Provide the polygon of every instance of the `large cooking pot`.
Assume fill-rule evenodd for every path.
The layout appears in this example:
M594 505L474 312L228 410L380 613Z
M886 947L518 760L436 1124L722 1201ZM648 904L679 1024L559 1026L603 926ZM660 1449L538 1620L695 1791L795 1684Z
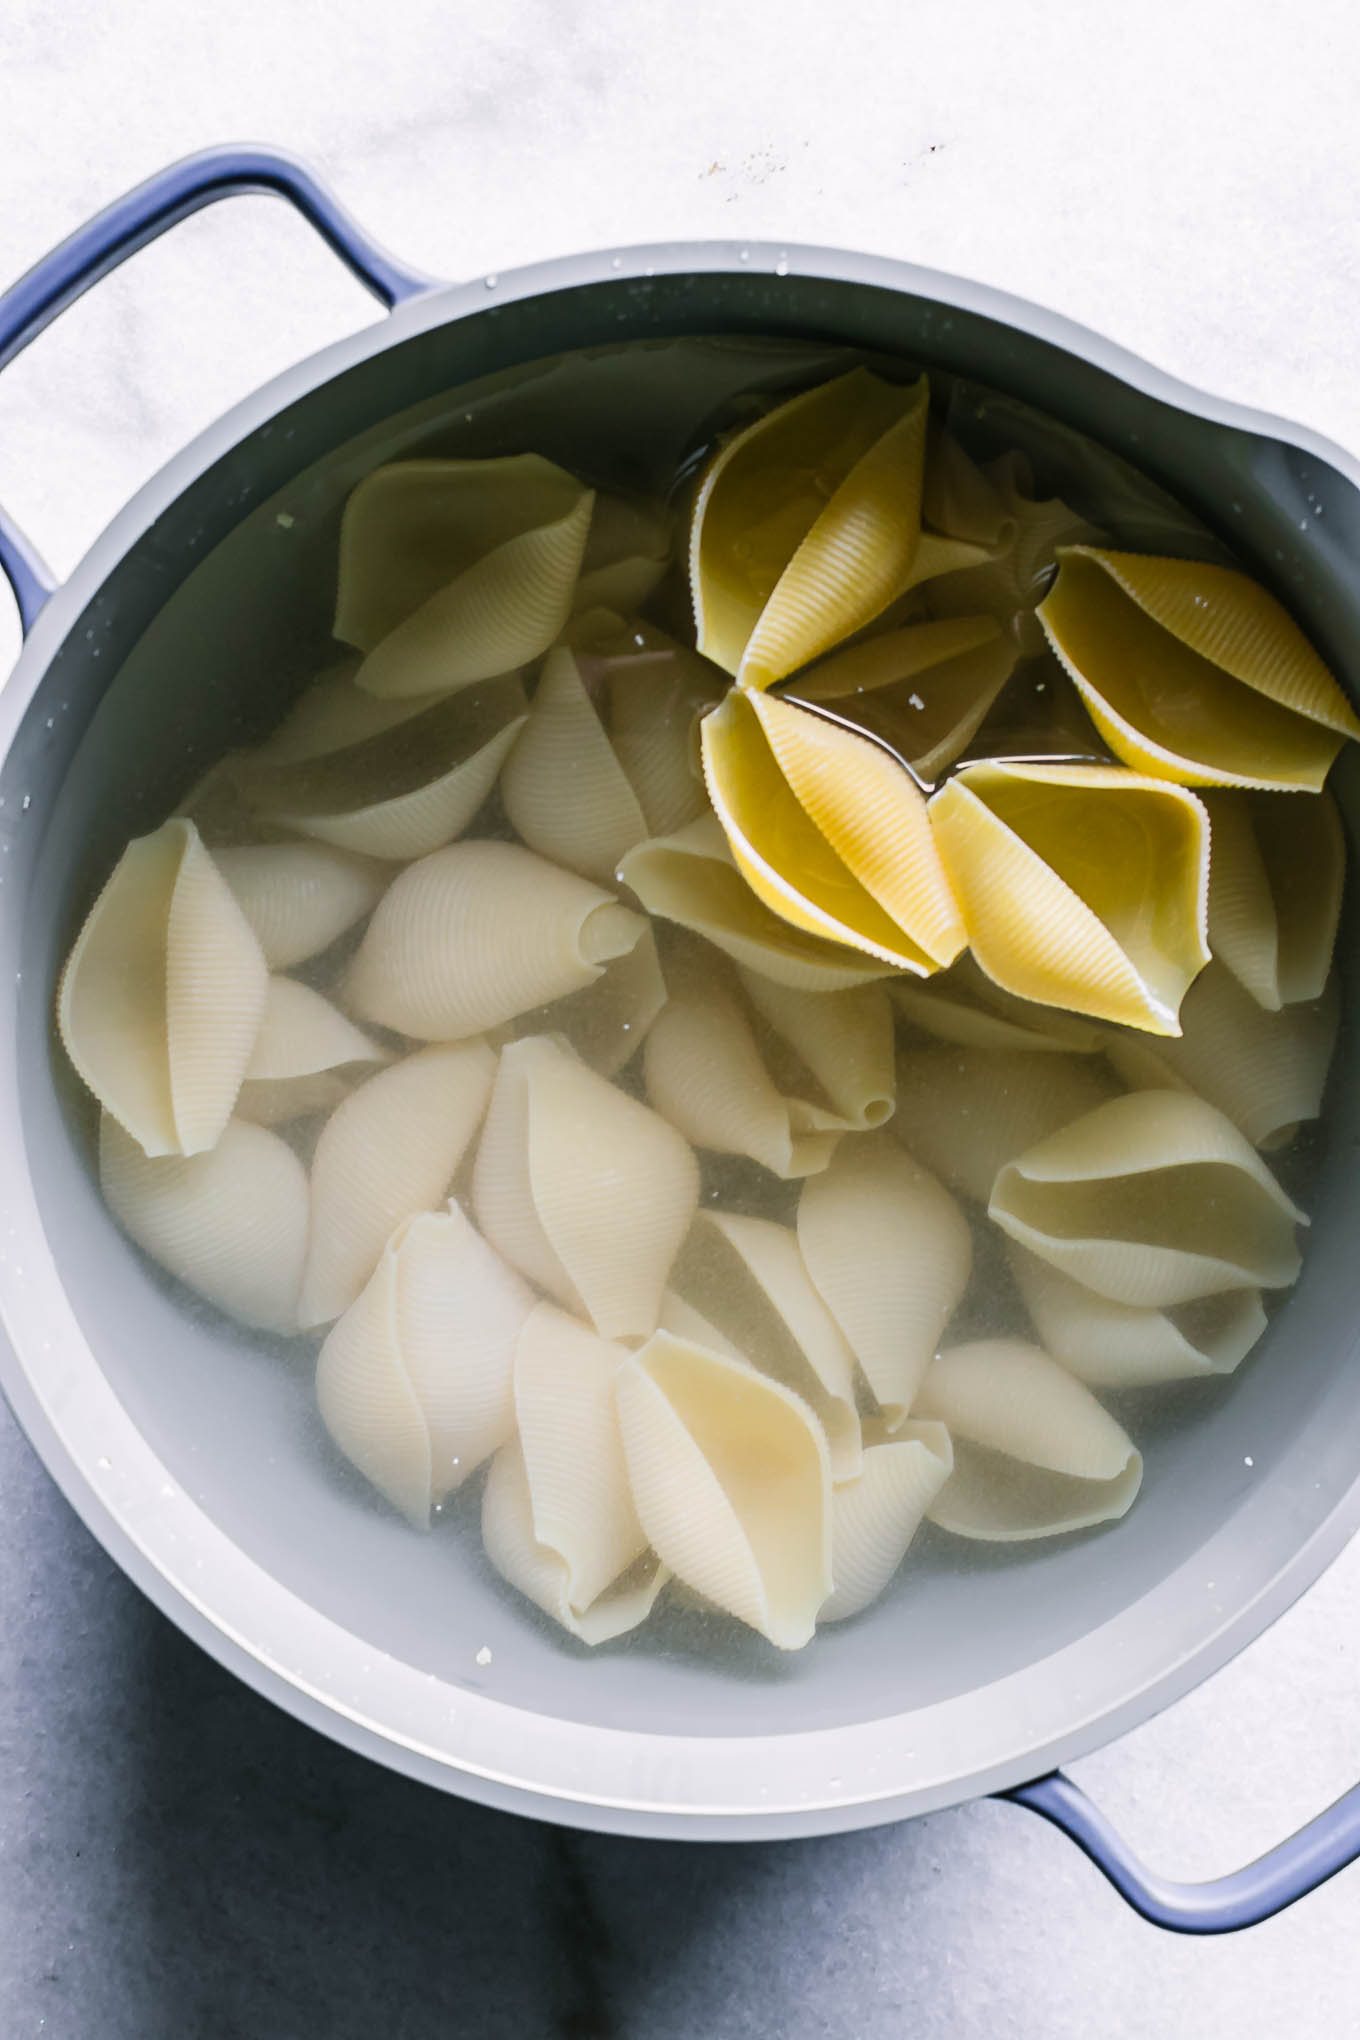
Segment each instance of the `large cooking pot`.
M393 316L292 371L235 409L146 485L58 590L20 534L0 518L0 551L28 637L0 705L0 1371L17 1417L75 1508L121 1566L179 1626L259 1691L354 1749L451 1792L562 1822L653 1837L764 1838L851 1829L1002 1792L1064 1826L1145 1914L1169 1926L1212 1932L1264 1917L1360 1854L1360 1788L1255 1866L1215 1886L1173 1887L1145 1873L1055 1765L1102 1744L1200 1681L1258 1633L1314 1579L1360 1521L1360 1288L1355 1263L1360 1067L1353 1034L1337 1063L1305 1272L1253 1361L1229 1384L1183 1391L1154 1441L1138 1508L1107 1533L956 1565L940 1540L896 1596L797 1655L695 1653L680 1632L594 1655L547 1635L446 1535L423 1539L337 1483L306 1420L306 1361L262 1350L210 1312L188 1314L116 1232L91 1178L88 1119L52 1046L53 981L76 925L128 835L156 824L211 758L278 713L279 685L301 677L327 637L339 505L375 462L428 442L470 451L563 450L563 436L719 402L749 376L752 339L779 335L790 380L807 379L837 346L908 359L1021 398L1132 460L1222 535L1279 594L1360 698L1360 465L1316 435L1201 396L1069 322L983 287L885 260L830 251L719 243L586 254L463 286L434 285L379 252L295 161L262 151L216 150L175 166L107 210L0 297L0 366L94 279L187 213L230 192L272 190L295 203ZM1337 775L1353 850L1360 827L1360 773ZM1353 933L1341 949L1348 1011L1360 1000ZM567 368L512 373L572 352ZM626 374L608 352L629 342Z

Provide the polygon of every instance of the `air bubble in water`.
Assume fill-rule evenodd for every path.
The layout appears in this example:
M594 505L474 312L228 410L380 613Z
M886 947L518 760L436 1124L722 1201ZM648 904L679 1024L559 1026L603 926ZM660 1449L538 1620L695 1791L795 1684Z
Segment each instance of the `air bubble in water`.
M484 276L484 286L488 291L493 290L498 286L499 276L493 272Z
M787 275L789 271L789 263L787 254L781 251L775 263L775 273L782 277Z

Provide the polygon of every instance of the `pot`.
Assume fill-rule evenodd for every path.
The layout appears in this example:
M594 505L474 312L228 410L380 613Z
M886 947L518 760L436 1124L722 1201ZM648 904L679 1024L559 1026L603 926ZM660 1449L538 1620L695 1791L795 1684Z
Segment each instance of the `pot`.
M0 366L100 274L190 211L231 192L268 189L295 203L392 317L320 354L233 409L138 493L60 590L14 527L0 519L0 550L28 635L0 707L0 1369L12 1409L69 1500L115 1559L172 1620L254 1688L348 1746L441 1789L542 1818L622 1833L707 1839L810 1835L880 1823L1000 1792L1064 1825L1139 1908L1165 1925L1212 1932L1264 1917L1360 1853L1360 1788L1252 1869L1212 1887L1170 1887L1145 1873L1056 1766L1107 1741L1184 1692L1253 1638L1315 1578L1360 1521L1360 1363L1355 1255L1360 1056L1338 1056L1305 1273L1240 1379L1183 1393L1153 1447L1139 1507L1110 1533L915 1570L905 1593L791 1658L636 1644L594 1656L549 1636L512 1604L475 1555L411 1532L337 1480L308 1421L306 1366L173 1299L117 1233L91 1178L88 1117L52 1043L54 979L76 926L127 837L160 821L206 762L278 714L280 684L300 680L328 636L336 524L345 494L377 461L430 442L480 454L526 444L560 458L564 414L579 434L628 411L683 426L751 378L754 344L796 383L847 347L952 372L1037 407L1131 460L1213 528L1284 599L1354 695L1360 678L1360 465L1316 435L1200 395L1065 320L981 286L879 258L797 247L668 245L576 256L463 286L433 285L377 250L298 162L266 152L224 149L172 166L85 227L0 298ZM1354 856L1360 772L1336 776ZM1344 994L1354 1010L1359 949L1343 938Z

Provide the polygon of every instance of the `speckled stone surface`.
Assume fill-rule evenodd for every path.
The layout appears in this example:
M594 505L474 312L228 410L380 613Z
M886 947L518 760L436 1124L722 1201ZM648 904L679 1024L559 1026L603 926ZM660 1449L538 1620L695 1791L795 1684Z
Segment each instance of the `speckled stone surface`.
M841 9L763 0L721 11L668 0L506 0L500 5L232 0L206 13L149 0L101 10L12 1L0 14L0 278L9 278L105 200L176 154L225 138L276 140L316 160L361 218L407 259L440 274L471 275L591 244L710 234L859 245L977 276L1059 307L1190 380L1309 423L1360 449L1358 30L1344 0L1318 0L1301 35L1261 0L1148 0L1138 9L863 0ZM859 2040L1053 2040L1348 2035L1360 2027L1360 1870L1250 1935L1201 1945L1160 1935L1134 1919L1064 1842L1019 1810L987 1803L894 1829L803 1844L718 1849L576 1837L438 1798L332 1747L238 1686L152 1612L91 1542L0 1412L0 2036L12 2040L370 2040L373 2034L732 2040L852 2034ZM371 315L367 302L283 208L253 199L196 219L102 287L0 378L0 496L64 571L140 481L247 388ZM1172 1873L1207 1876L1258 1851L1360 1777L1360 1553L1353 1549L1266 1638L1170 1713L1075 1769L1144 1852ZM0 601L0 669L18 641Z

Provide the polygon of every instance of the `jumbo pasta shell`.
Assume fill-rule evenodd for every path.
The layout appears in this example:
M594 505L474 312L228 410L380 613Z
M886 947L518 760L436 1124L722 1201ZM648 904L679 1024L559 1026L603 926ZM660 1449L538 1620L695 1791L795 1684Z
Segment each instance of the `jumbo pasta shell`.
M576 656L566 646L550 651L539 678L527 724L501 776L501 797L512 826L531 850L596 882L611 884L624 854L650 834L645 815L584 684Z
M1037 1144L998 1171L988 1213L1010 1238L1070 1276L1117 1303L1162 1309L1234 1289L1289 1287L1301 1266L1294 1229L1307 1222L1246 1140L1223 1114L1199 1098L1173 1091L1141 1091L1108 1101Z
M639 609L656 588L669 568L672 542L671 516L663 505L602 493L596 495L584 555L573 597L573 610L581 614L600 607L626 614Z
M947 432L933 435L928 452L924 492L925 515L938 529L985 543L989 556L984 562L938 579L922 591L931 612L937 619L988 614L1005 625L1012 642L1031 652L1043 644L1042 630L1032 613L1050 582L1060 550L1078 543L1099 543L1103 533L1058 498L1036 500L1032 474L1022 455L1008 454L979 468Z
M819 1612L819 1621L838 1621L860 1613L879 1597L898 1569L924 1517L954 1468L950 1435L943 1425L929 1421L909 1424L896 1437L867 1447L859 1476L832 1489L832 1565L835 1587Z
M271 971L285 970L320 953L373 908L391 878L391 870L381 864L319 842L293 842L224 848L214 852L214 861L256 937Z
M774 1042L772 1066L793 1075L804 1072L810 1080L811 1107L821 1098L850 1131L863 1132L881 1126L893 1115L895 1092L894 1049L892 1014L887 992L878 984L817 993L779 983L752 970L739 972L744 993Z
M619 1367L616 1402L632 1491L642 1528L660 1559L685 1585L756 1630L780 1649L798 1649L811 1640L818 1611L831 1591L831 1480L825 1440L808 1406L783 1385L745 1364L660 1330Z
M232 1112L264 1009L269 972L255 935L191 822L176 818L129 844L88 915L67 961L58 992L57 1021L64 1047L77 1072L100 1102L151 1156L203 1153L218 1141Z
M667 988L651 927L646 927L633 947L607 963L594 983L517 1017L513 1024L516 1036L549 1033L566 1040L583 1062L606 1077L617 1075L649 1038L650 1030L667 1003Z
M1212 793L1203 797L1212 828L1212 855L1208 904L1208 933L1211 950L1260 1005L1271 1010L1321 997L1329 974L1340 914L1345 868L1345 845L1339 815L1326 790L1312 799L1251 792Z
M956 613L944 620L920 622L873 636L836 651L791 682L783 698L816 705L890 746L922 780L930 781L963 752L977 732L1013 670L1018 655L1016 645L991 616ZM942 587L971 576L947 576Z
M1187 791L1112 767L993 762L965 767L930 802L930 821L975 960L998 985L1019 997L1165 1034L1177 1034L1180 1001L1209 954L1206 937L1209 831L1203 806Z
M1007 1052L1093 1054L1105 1048L1106 1030L1057 1008L1013 996L989 979L967 952L946 971L923 983L897 981L889 989L889 997L897 1010L918 1032L961 1047Z
M1258 1289L1234 1290L1164 1310L1117 1303L1093 1291L1012 1242L1009 1261L1043 1348L1087 1386L1119 1390L1231 1374L1266 1330L1267 1321Z
M1142 774L1188 784L1319 790L1345 739L1360 736L1360 722L1331 674L1283 607L1250 577L1232 569L1199 561L1162 559L1080 546L1063 551L1059 575L1038 613L1052 647L1072 677L1099 731L1116 754Z
M470 841L449 846L413 864L398 877L379 904L351 967L347 998L358 1017L423 1040L456 1039L484 1031L597 982L606 964L637 946L647 923L603 890L515 845L492 841Z
M263 1125L276 1125L310 1112L333 1109L351 1089L359 1069L391 1061L391 1053L366 1036L324 998L309 987L285 977L273 976L269 981L263 1017L237 1103L237 1117Z
M1043 1056L968 1048L907 1050L897 1060L897 1105L889 1130L907 1152L957 1193L986 1204L1000 1168L1027 1149L1110 1098L1117 1088L1110 1072L1096 1058L1059 1053Z

